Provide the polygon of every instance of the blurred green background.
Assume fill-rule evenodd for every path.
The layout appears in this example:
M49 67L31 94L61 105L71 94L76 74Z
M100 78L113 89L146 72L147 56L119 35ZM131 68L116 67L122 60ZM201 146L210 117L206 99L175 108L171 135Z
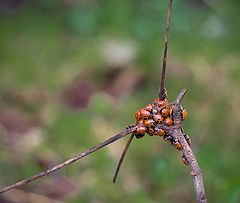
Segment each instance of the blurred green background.
M134 114L136 110L151 102L157 95L162 57L168 0L135 1L121 0L57 0L53 1L41 0L37 1L23 0L1 0L0 6L0 185L4 186L37 173L77 154L118 133L129 124L134 122ZM239 0L222 1L182 0L173 2L172 19L169 40L169 53L166 85L170 102L174 100L182 88L187 88L187 93L182 104L188 109L188 117L184 124L185 130L192 139L193 147L203 172L207 195L209 202L219 202L240 203L240 149L240 113L239 106L240 54ZM37 202L74 202L109 203L115 202L150 203L195 202L195 195L189 169L181 163L179 152L159 138L146 136L133 142L122 168L117 184L111 182L117 162L127 139L127 137L45 178L0 196L0 202L8 203Z

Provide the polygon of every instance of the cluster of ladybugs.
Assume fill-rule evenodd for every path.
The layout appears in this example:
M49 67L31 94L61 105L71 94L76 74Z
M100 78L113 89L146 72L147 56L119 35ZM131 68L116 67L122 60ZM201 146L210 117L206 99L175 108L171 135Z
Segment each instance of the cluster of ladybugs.
M136 126L137 126L134 132L133 133L137 139L142 138L145 134L146 133L151 136L155 135L156 136L162 136L165 141L169 141L172 145L174 145L177 150L181 150L182 148L179 142L176 138L171 135L171 131L169 131L169 130L174 123L173 116L173 110L174 104L168 103L167 99L166 98L162 100L159 98L155 99L154 99L152 103L146 105L146 107L139 110L135 113L136 122ZM182 107L181 106L182 114L182 120L185 120L187 115L187 110ZM183 134L189 145L190 145L191 141L188 135L185 134L182 129ZM182 155L182 160L186 165L188 164L183 154Z

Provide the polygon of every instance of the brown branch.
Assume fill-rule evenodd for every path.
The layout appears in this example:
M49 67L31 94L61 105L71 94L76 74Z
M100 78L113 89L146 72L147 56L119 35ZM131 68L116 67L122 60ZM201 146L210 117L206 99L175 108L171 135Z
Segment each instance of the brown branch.
M165 95L165 88L164 90L165 84L164 86L165 81L166 69L167 58L168 44L168 36L170 24L171 15L172 1L173 0L170 0L168 9L168 13L166 26L165 37L165 45L164 50L163 63L161 76L159 92L159 97L160 99L164 99Z
M123 151L117 166L113 179L113 183L115 183L119 172L121 166L127 152L132 141L134 137L134 134L132 134L129 138L127 143L124 149L124 151Z
M35 175L31 177L18 182L9 186L0 189L0 194L1 194L12 189L17 188L24 185L34 181L38 179L48 175L62 168L63 167L68 165L76 161L81 159L86 156L108 145L125 136L131 133L135 130L136 127L132 127L127 129L126 129L122 132L116 135L97 145L87 150L72 158L65 161L64 162L57 165L52 168Z
M176 103L173 109L173 115L174 123L176 127L172 132L172 135L177 138L180 143L182 147L182 152L185 157L188 164L191 169L191 173L196 193L197 203L207 203L207 200L205 192L201 170L193 152L191 148L187 142L184 136L181 128L182 124L182 117L181 112L180 103L186 91L186 89L182 90L178 97L176 101Z

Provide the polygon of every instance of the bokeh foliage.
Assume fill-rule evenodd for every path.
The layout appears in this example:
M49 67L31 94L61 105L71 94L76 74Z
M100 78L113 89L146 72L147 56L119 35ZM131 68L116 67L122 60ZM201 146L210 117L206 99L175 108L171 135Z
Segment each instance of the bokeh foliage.
M119 132L130 123L134 122L134 112L157 96L168 1L158 0L147 1L107 0L33 1L1 1L0 6L0 123L1 127L0 180L1 185L6 185L50 167L94 145ZM182 1L174 1L169 41L169 52L167 78L168 99L173 101L182 87L188 88L183 102L189 114L184 126L186 131L192 139L194 150L202 168L209 202L224 202L235 203L240 202L239 146L240 138L239 81L240 77L239 48L240 39L239 20L239 1ZM47 197L50 203L53 199L65 202L175 202L194 202L195 197L188 169L181 163L178 152L161 139L147 136L134 142L125 161L117 185L112 185L111 180L117 162L126 139L120 141L48 177L24 187L26 197L29 191ZM0 200L6 202L14 201L8 196L2 196ZM124 57L115 59L118 54ZM10 196L18 195L13 191Z

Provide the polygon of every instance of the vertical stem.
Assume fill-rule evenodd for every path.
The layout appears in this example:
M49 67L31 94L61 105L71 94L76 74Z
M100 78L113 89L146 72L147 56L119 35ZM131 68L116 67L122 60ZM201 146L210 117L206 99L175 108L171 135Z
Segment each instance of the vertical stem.
M168 44L168 36L170 24L171 14L172 4L172 0L170 0L168 9L168 13L166 26L165 37L164 53L163 60L162 71L161 76L159 92L159 97L160 99L164 99L164 91L165 83L164 85L165 81L166 69L167 58Z

